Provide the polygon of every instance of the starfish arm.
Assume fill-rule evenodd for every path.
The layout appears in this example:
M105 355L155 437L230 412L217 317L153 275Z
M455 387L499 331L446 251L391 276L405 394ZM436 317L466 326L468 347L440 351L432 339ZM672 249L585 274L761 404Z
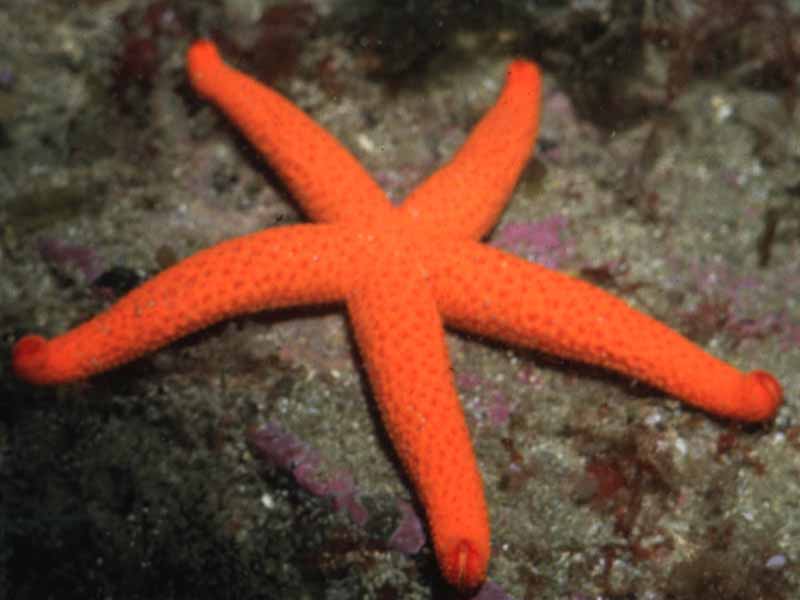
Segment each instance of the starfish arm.
M268 230L230 240L196 254L161 273L132 291L107 310L85 323L49 341L37 335L28 335L19 340L13 350L13 367L19 377L35 384L55 384L82 379L132 360L189 333L231 316L275 307L343 301L349 271L355 257L346 249L354 246L346 232L333 225L299 225Z
M505 85L495 105L490 109L473 130L465 143L449 163L432 175L411 193L400 209L432 231L448 231L455 236L479 239L492 227L507 201L532 151L538 128L540 93L540 72L534 63L518 60L510 65Z
M585 282L526 261L496 249L470 242L455 242L446 248L437 245L438 252L426 258L437 303L445 321L455 327L522 346L538 348L550 353L612 369L649 383L692 405L721 416L746 421L756 421L772 418L780 404L782 393L780 385L771 374L760 371L745 373L714 357L678 333L608 293Z
M383 259L373 279L356 287L348 297L347 304L357 341L385 427L426 511L436 555L445 579L459 588L471 588L481 583L485 576L490 553L488 518L481 481L465 421L453 383L441 321L430 293L416 266L393 264Z
M214 44L206 39L192 44L187 57L187 66L191 83L199 94L215 103L237 126L284 180L294 197L312 219L323 222L346 221L361 223L377 222L393 209L389 200L361 165L337 140L294 105L276 92L223 62Z

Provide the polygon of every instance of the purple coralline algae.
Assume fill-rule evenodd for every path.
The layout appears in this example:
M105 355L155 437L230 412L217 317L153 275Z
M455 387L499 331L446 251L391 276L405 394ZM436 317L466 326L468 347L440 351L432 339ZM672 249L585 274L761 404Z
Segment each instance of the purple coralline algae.
M407 555L413 555L420 551L426 540L423 524L419 516L416 512L411 504L402 500L398 500L397 505L401 512L401 519L397 527L388 540L388 546L392 549Z
M303 489L314 496L330 498L336 510L347 512L351 520L362 527L368 519L368 512L358 499L358 492L352 475L345 471L338 471L330 477L321 477L319 471L321 458L318 452L293 434L284 430L274 422L268 422L263 427L249 431L248 438L258 457L267 464L291 474L297 484Z
M559 268L572 254L572 247L564 238L564 233L567 226L567 218L562 215L553 215L540 220L529 222L511 222L501 227L494 238L493 245L512 252L520 254L527 259L538 263L549 268Z

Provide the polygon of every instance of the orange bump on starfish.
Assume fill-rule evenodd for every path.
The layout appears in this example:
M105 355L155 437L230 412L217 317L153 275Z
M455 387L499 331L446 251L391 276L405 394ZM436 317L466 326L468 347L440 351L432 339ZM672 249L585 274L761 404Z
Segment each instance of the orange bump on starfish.
M384 425L426 511L436 555L445 578L455 586L468 589L484 581L490 554L489 525L481 480L452 377L444 339L443 324L519 346L530 347L612 369L652 384L696 407L733 420L755 421L772 418L781 401L781 386L767 372L744 373L715 358L674 331L595 286L479 243L498 217L532 151L538 125L540 75L536 65L520 60L512 63L498 101L479 122L455 157L412 192L401 206L395 208L354 157L330 135L280 95L222 62L213 43L199 40L188 52L188 73L195 89L222 109L277 171L307 214L320 223L275 228L231 240L198 253L148 281L95 318L49 341L39 336L26 336L13 347L13 366L18 376L35 384L55 384L85 378L141 356L191 332L233 315L303 304L340 303L346 305Z

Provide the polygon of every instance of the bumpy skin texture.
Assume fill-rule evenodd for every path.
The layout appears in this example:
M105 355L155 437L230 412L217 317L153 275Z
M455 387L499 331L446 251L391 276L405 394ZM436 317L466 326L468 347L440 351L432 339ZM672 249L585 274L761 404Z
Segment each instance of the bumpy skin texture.
M500 97L475 128L457 156L417 188L400 207L394 207L357 161L331 136L280 95L224 64L212 42L197 41L188 52L188 70L194 89L224 110L283 178L305 211L322 224L281 227L234 239L194 255L142 285L101 315L51 341L32 335L19 340L12 353L16 375L35 384L53 384L85 378L141 356L177 338L233 315L293 305L341 302L346 304L383 422L425 508L443 577L459 588L475 587L484 580L490 554L489 527L481 480L451 375L442 323L520 346L536 347L555 354L613 369L650 383L699 408L729 418L754 422L774 416L783 395L778 382L766 372L743 373L710 355L675 332L600 289L477 242L497 218L531 152L538 127L540 76L535 64L513 61Z

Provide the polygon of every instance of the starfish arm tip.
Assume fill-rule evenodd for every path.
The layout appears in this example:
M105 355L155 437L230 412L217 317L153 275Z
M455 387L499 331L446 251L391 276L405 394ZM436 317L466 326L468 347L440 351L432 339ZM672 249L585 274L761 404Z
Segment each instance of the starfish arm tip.
M508 69L508 78L523 79L525 78L532 79L538 84L540 77L540 72L536 63L522 59L516 59L509 64Z
M461 590L475 589L481 585L485 580L488 562L488 555L479 552L476 544L466 539L462 539L451 549L442 567L445 578L457 588Z
M203 91L203 80L209 70L214 68L223 63L216 45L211 41L207 39L199 39L192 44L187 53L187 64L188 70L192 84L198 90Z
M193 42L190 47L187 54L190 61L201 61L211 59L220 59L220 55L214 42L206 38L200 38Z
M766 371L753 371L745 375L745 386L744 390L747 409L747 414L741 418L750 421L758 421L767 420L773 417L782 403L782 387L775 377Z
M47 381L46 368L48 360L48 343L46 339L38 335L26 335L15 344L12 351L12 360L13 370L20 379L33 383L40 383Z

